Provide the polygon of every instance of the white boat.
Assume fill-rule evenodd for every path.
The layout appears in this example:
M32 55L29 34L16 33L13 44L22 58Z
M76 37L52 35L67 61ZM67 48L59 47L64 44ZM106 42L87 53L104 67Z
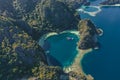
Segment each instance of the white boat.
M66 36L67 40L73 40L75 38L67 37Z

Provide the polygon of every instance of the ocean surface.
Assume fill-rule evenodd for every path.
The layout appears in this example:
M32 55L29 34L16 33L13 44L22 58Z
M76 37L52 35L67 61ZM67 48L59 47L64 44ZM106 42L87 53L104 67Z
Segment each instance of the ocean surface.
M78 36L72 33L66 32L67 33L63 33L49 37L46 39L45 43L48 43L44 45L48 45L43 48L48 52L47 57L48 55L49 59L52 63L52 65L58 65L62 67L66 67L70 65L70 63L71 65L73 61L77 53L78 53L76 47L77 49L77 43L79 40Z
M80 14L82 18L83 19L87 18L91 19L96 26L102 28L104 32L103 36L99 37L98 39L101 45L100 49L98 50L94 50L86 55L84 57L82 61L82 65L83 69L86 74L91 74L95 79L96 80L120 80L120 7L112 6L108 6L106 7L101 7L101 12L97 13L96 16L93 16L87 13L80 12ZM89 13L90 11L90 7L88 11ZM94 9L91 9L91 13L93 10ZM84 10L86 10L85 8ZM94 3L95 5L95 2Z

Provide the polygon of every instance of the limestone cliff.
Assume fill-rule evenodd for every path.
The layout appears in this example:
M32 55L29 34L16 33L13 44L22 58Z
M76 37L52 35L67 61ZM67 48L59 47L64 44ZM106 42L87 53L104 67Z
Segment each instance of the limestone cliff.
M96 26L88 19L84 19L86 20L81 20L78 25L79 28L80 40L78 44L79 45L79 49L84 49L95 48L99 47L98 41L97 40L97 36L98 34Z

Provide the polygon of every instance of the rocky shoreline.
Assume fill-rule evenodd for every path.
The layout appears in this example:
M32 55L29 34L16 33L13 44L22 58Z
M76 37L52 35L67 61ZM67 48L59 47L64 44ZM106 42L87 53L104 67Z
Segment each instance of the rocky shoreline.
M65 71L68 73L75 72L78 74L81 74L87 77L85 78L88 80L94 80L94 78L90 75L86 75L83 70L82 67L81 62L84 56L85 55L90 52L93 50L91 49L99 49L100 45L99 46L99 41L97 39L98 36L102 36L103 34L103 30L99 28L98 28L93 24L91 20L87 19L83 20L81 20L78 25L79 34L77 35L80 37L80 41L78 43L78 54L76 56L74 61L72 65L71 65L66 68L65 67ZM74 78L70 76L71 78L71 80L74 79Z
M78 43L78 48L84 50L91 48L96 49L94 48L99 48L100 47L99 42L97 39L97 37L103 34L103 33L102 29L96 27L91 20L87 19L85 20L81 20L78 25L79 28L80 40Z
M91 49L84 50L78 49L78 52L73 62L70 66L64 68L64 70L65 72L71 74L68 76L72 79L70 80L74 80L76 78L71 75L75 75L79 78L80 76L86 78L84 79L90 80L94 80L94 79L89 73L87 76L86 72L85 74L82 68L81 62L84 56L85 55L93 50ZM82 75L80 75L80 74L81 74ZM79 76L78 77L78 75L79 75ZM78 80L79 80L80 79L78 79Z
M107 0L101 3L99 4L104 5L111 5L120 4L120 0Z

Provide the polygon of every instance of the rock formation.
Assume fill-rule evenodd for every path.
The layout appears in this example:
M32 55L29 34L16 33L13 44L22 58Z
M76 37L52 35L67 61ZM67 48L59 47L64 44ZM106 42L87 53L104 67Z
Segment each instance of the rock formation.
M78 25L79 28L80 40L78 44L79 49L85 49L94 48L98 48L99 46L99 44L97 40L97 36L98 34L96 26L88 19L84 19L86 20L81 20Z
M120 4L120 0L108 0L104 1L101 3L99 4L105 5L109 5Z
M63 0L64 3L68 5L67 6L71 9L74 10L78 8L82 5L90 5L90 2L87 0Z

